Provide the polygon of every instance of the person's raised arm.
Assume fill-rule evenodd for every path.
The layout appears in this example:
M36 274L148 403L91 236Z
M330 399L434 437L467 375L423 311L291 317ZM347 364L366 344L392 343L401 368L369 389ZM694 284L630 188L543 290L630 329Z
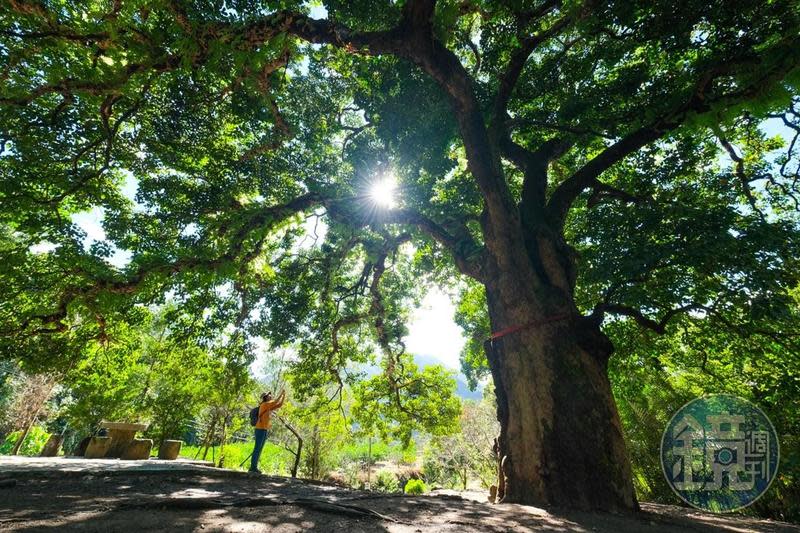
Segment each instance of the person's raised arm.
M277 400L277 404L275 408L281 407L284 403L286 394L285 389L282 389Z

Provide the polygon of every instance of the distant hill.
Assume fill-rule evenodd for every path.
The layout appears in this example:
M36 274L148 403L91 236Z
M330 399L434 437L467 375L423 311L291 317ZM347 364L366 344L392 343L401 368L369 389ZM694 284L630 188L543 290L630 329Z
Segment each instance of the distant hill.
M451 371L455 372L455 376L457 387L456 394L463 399L480 400L482 395L480 390L473 391L469 389L466 378L460 370L454 369L446 365L440 360L432 355L425 354L421 355L414 355L414 362L421 368L432 365L440 365ZM368 377L380 373L380 367L376 365L369 365L362 368Z
M433 355L427 354L415 354L414 359L415 363L421 368L432 365L439 365L455 373L455 377L457 386L456 392L458 396L464 399L478 400L482 399L481 386L475 391L470 390L467 381L466 376L458 369L453 368L444 363L440 359ZM351 370L365 373L368 378L379 373L381 370L380 366L376 364L351 367ZM259 379L267 381L268 377L263 372L264 361L258 361L251 366L254 375Z

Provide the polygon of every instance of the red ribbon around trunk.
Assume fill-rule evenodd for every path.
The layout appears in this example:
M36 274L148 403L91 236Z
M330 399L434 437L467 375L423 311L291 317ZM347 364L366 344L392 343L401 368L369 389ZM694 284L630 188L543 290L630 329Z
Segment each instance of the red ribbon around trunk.
M567 313L563 313L554 315L541 320L528 322L528 323L520 325L508 327L497 332L492 333L488 340L495 340L509 334L533 327L569 318L571 314Z

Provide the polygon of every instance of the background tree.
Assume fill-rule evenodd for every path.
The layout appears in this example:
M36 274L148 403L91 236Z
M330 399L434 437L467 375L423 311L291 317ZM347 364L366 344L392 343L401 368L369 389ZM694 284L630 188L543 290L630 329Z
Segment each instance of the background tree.
M368 419L426 426L442 388L440 377L407 364L402 343L404 310L413 303L424 279L445 281L460 273L483 287L493 341L485 346L497 397L505 501L609 509L635 508L630 465L607 371L613 344L601 328L608 317L624 317L662 334L687 312L738 335L784 340L796 334L786 296L797 284L797 178L793 142L784 161L771 166L768 154L778 143L759 129L759 122L776 115L796 129L800 16L793 2L621 2L542 1L498 3L416 0L380 5L326 1L327 20L311 19L302 2L242 0L229 9L207 2L88 2L77 6L16 0L1 7L3 73L0 171L2 198L3 352L54 365L53 353L73 353L90 338L104 336L109 323L130 321L138 306L173 295L198 328L267 337L275 346L300 341L295 388L302 397L326 384L358 383L347 363L380 360L381 373L358 391L372 410ZM89 208L101 209L107 239L89 245L70 217ZM367 195L372 182L395 178L403 200L382 207ZM325 218L326 235L305 243L300 215ZM120 249L131 254L123 268L106 261Z
M14 417L9 416L11 413L11 406L13 403L16 395L15 393L18 385L17 380L19 370L16 363L13 361L4 360L0 364L0 438L4 438L6 434L13 430L15 423Z
M159 445L165 440L179 438L187 428L187 424L197 415L210 388L210 375L211 371L207 353L198 348L169 345L162 348L169 351L152 367L151 376L152 381L146 394L143 408L152 415L149 431L154 434Z
M484 392L484 397L479 401L465 401L462 406L462 411L459 422L459 430L451 435L433 437L429 442L424 455L424 469L429 482L439 483L461 489L467 490L470 481L477 481L485 490L497 482L496 476L498 459L493 452L493 444L498 432L496 417L496 407L490 386Z
M20 375L18 388L13 402L11 402L4 417L9 425L18 430L18 435L9 453L13 455L17 455L32 428L39 419L47 417L46 405L52 394L57 383L56 376L49 374Z
M327 408L322 402L305 402L305 405L289 400L280 412L282 418L290 421L294 428L303 436L303 449L299 472L302 477L319 480L338 467L341 458L337 453L351 437L352 419L345 415L350 412L349 392L344 392L343 410ZM287 444L290 449L296 449L296 439L287 434L288 440ZM277 420L278 434L285 434L289 431L280 428L281 422Z

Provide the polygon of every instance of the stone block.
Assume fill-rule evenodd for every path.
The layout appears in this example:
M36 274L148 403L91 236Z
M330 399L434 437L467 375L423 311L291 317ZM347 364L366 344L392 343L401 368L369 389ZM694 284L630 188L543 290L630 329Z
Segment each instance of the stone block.
M128 445L122 454L120 458L124 460L138 460L149 459L153 443L152 439L133 439Z
M88 459L102 458L106 456L113 440L109 437L104 437L96 436L90 438L84 456Z
M64 439L64 436L59 434L51 434L49 437L40 454L41 457L54 457L58 455L60 449Z
M165 440L159 448L158 458L164 460L174 460L178 457L182 444L182 440Z
M123 454L135 437L136 430L108 429L108 436L112 439L112 443L107 453L107 457L112 458L121 458Z
M84 456L89 443L91 439L91 435L86 437L84 437L72 451L72 455L82 457Z
M104 421L100 423L99 427L107 431L108 435L112 438L112 443L106 457L113 458L121 458L123 454L135 437L136 433L147 429L148 424L113 422Z

